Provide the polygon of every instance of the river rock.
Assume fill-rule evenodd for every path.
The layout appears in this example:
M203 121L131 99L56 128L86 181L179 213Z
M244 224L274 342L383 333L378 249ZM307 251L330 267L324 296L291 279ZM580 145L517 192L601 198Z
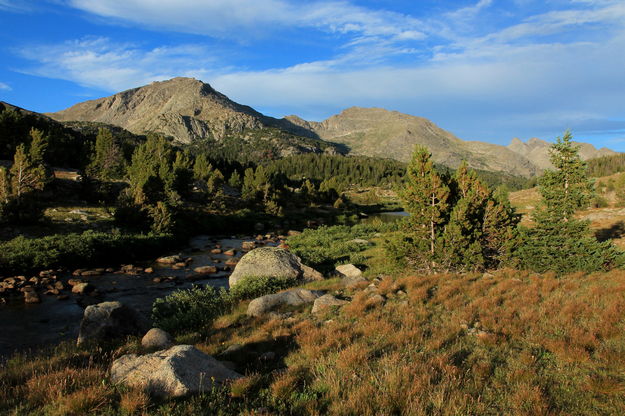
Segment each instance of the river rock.
M171 256L164 256L157 259L156 260L157 263L162 264L174 264L182 262L184 262L184 259L179 255L173 255Z
M224 251L223 254L227 256L234 256L236 255L236 251L233 249L229 249L231 250Z
M240 378L241 375L229 369L217 360L189 345L178 345L165 350L141 356L134 354L125 355L114 361L111 367L110 376L113 382L141 389L154 396L165 399L185 396L211 390L215 384L220 384L228 380Z
M204 275L217 273L217 267L215 266L200 266L202 267L198 267L194 268L194 272L201 275Z
M97 341L123 337L130 335L139 335L144 333L148 329L147 324L139 313L117 301L105 302L89 306L85 309L81 325L77 342L79 345L88 341Z
M30 304L36 303L40 303L41 301L40 297L34 289L35 288L29 287L25 287L23 291L25 303Z
M89 283L83 283L78 283L72 286L72 293L77 294L81 294L81 295L89 293L94 291L95 287Z
M247 315L256 317L261 316L281 306L287 305L296 306L313 302L318 298L323 295L323 291L314 291L303 289L294 289L274 294L266 295L252 300L248 306Z
M246 277L270 277L289 278L305 280L319 280L324 279L322 275L311 268L304 266L299 258L292 253L283 249L274 247L262 247L253 250L242 256L228 280L231 288Z
M243 241L241 245L242 250L248 251L252 250L256 248L256 242L254 241Z
M141 346L147 349L152 349L161 350L169 348L173 345L172 339L169 333L159 328L152 328L145 334L141 341Z
M348 301L336 298L336 297L330 294L326 294L318 298L314 302L313 307L311 312L314 314L318 313L328 308L335 306L340 306L344 305L348 303Z

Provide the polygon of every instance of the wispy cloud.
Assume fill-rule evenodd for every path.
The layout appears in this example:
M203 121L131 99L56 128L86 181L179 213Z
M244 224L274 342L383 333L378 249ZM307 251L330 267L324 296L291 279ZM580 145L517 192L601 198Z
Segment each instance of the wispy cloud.
M0 90L9 91L13 90L12 89L8 84L1 82L0 83Z

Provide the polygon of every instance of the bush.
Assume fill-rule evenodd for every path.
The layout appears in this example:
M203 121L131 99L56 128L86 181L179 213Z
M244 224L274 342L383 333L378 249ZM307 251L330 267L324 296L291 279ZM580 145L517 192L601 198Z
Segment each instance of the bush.
M217 317L228 312L231 308L231 302L228 294L223 288L219 290L207 285L203 287L195 287L191 289L177 291L163 298L156 299L152 308L152 316L154 325L165 330L173 333L177 333L188 330L195 330L209 324Z
M297 282L296 278L280 277L268 277L270 276L254 277L249 276L243 279L230 289L229 294L232 301L237 301L255 298L269 294L278 292L284 289L295 286Z

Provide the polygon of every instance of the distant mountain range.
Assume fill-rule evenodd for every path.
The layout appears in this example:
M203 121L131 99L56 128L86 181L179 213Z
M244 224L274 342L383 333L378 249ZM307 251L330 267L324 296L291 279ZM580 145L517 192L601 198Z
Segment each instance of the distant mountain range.
M352 107L321 122L306 121L294 115L279 119L263 115L250 107L236 103L207 84L191 78L176 78L166 81L156 82L99 99L82 102L62 111L46 114L57 121L99 122L121 127L135 134L157 132L170 136L177 142L188 144L201 140L219 141L228 138L237 138L245 142L252 137L268 140L280 147L280 155L309 152L344 153L396 159L407 162L416 144L424 145L432 152L434 161L453 168L464 159L473 168L522 176L532 176L549 167L548 153L549 143L538 139L531 139L526 143L514 138L508 147L489 143L462 140L427 119L378 108ZM580 143L582 158L587 159L617 153L604 148L598 150L590 144Z

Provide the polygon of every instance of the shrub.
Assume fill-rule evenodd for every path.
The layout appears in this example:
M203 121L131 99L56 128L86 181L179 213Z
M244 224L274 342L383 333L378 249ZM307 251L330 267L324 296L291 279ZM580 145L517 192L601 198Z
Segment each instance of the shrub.
M296 285L297 281L295 278L261 276L263 277L254 277L250 276L243 279L230 289L229 294L230 298L233 302L242 300L251 299L273 293Z
M231 303L228 294L223 288L219 290L211 286L207 285L203 287L195 287L191 289L177 291L163 298L156 299L152 308L152 317L155 325L165 330L173 333L177 333L181 331L198 329L209 324L217 317L227 312L231 307Z

